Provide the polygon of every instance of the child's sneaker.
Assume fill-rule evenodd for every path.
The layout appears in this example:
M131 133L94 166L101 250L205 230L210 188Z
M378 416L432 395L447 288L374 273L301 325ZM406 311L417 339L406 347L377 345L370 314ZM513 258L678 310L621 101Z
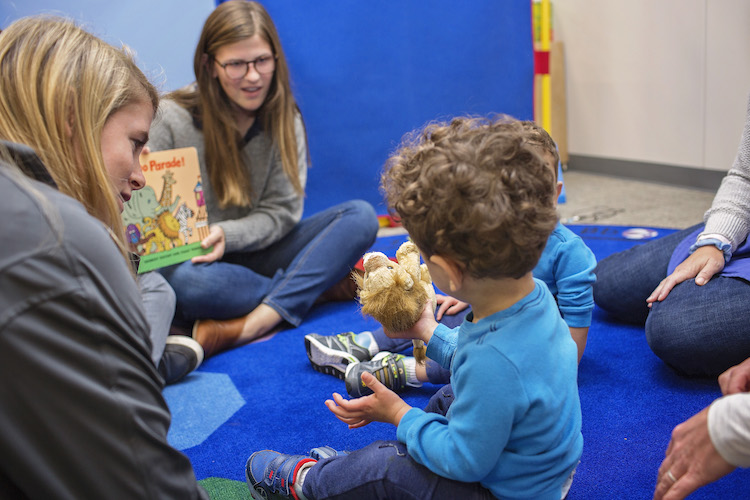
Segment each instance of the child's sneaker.
M305 336L305 344L308 357L314 369L322 373L332 375L344 381L345 372L348 365L371 359L370 351L358 343L356 339L357 335L352 331L335 335L326 336L313 333Z
M339 451L329 446L320 446L312 449L309 454L310 457L316 460L322 460L330 457L342 455L347 455L350 453L347 451Z
M356 398L372 394L373 391L364 384L361 379L362 373L367 372L371 373L384 385L395 392L401 392L407 385L407 376L404 364L405 355L395 354L386 351L382 351L375 356L372 360L348 365L345 374L346 389L350 397Z
M296 455L288 455L269 450L264 450L253 453L246 462L246 478L252 498L256 500L266 500L276 495L287 498L299 499L293 487L297 473L304 464L317 462L308 456Z

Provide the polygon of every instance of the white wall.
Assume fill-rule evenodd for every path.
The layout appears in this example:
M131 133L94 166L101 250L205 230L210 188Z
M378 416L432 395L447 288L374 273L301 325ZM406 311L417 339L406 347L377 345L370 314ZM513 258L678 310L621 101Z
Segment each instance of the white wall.
M727 170L733 161L744 122L747 100L750 93L750 0L555 0L553 4L554 37L565 43L568 126L568 147L571 154L691 167L713 170Z
M215 0L139 0L119 1L97 0L0 0L0 28L21 17L43 13L49 13L75 19L90 31L114 45L126 44L136 52L139 66L162 91L174 90L195 80L192 65L194 50L205 19L215 7Z

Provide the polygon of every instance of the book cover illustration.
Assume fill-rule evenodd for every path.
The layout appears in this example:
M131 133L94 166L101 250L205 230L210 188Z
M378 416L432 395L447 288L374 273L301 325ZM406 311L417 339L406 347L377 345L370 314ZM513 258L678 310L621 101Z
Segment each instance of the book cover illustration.
M123 222L131 249L140 256L138 274L186 261L195 256L206 254L212 250L200 248L200 241L208 235L208 219L203 194L197 150L193 147L153 152L141 156L139 161L147 184L144 188L132 192L132 198L124 205Z

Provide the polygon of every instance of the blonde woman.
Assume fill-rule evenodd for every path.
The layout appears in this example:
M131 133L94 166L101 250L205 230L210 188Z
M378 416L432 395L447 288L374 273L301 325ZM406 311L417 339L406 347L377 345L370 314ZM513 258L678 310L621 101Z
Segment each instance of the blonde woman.
M289 70L273 20L259 3L233 0L220 4L206 20L193 58L196 82L163 100L148 143L152 151L193 146L198 149L204 192L211 231L201 244L214 249L208 254L162 271L178 295L175 324L190 330L203 347L207 355L251 341L286 323L297 327L314 303L337 283L348 283L352 267L374 242L379 224L373 208L364 201L352 200L301 220L308 160L305 128L290 88Z
M46 25L38 19L27 19L17 23L6 39L11 40L3 48L2 92L0 96L0 138L32 147L39 155L57 189L82 203L90 214L105 223L120 238L123 233L121 213L132 192L145 186L145 181L138 163L138 156L148 138L149 127L159 100L156 90L127 55L120 55L122 69L86 82L92 88L87 94L77 91L83 75L71 70L71 64L67 57L49 57L67 52L80 58L79 64L86 70L105 65L113 48L104 42L76 45L78 39L85 40L92 36L87 33L71 33L58 41L45 31ZM174 314L175 300L174 291L159 273L147 273L137 277L150 326L151 356L167 383L175 382L197 367L202 360L203 352L199 344L181 336L167 336ZM128 136L108 149L104 147L109 129L96 120L95 111L122 110L110 123L128 128ZM107 89L115 89L119 94L117 102L102 102L101 96L113 91ZM29 50L38 45L36 35L49 45L46 50ZM92 111L71 116L70 106ZM116 196L103 196L101 192L104 186ZM83 52L83 45L93 45L90 52ZM27 85L28 81L38 81L40 85Z
M0 246L0 375L3 380L0 402L0 489L1 498L206 498L186 457L166 443L170 414L161 393L163 381L151 359L152 347L140 292L130 269L120 221L121 203L142 185L137 158L147 138L158 100L157 93L126 52L117 50L66 20L33 16L13 23L0 34L0 153L0 199L6 243Z

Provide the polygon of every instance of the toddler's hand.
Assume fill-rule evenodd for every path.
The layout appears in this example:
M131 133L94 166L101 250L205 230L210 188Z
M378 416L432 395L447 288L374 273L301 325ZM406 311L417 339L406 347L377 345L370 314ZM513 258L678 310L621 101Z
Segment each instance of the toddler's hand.
M454 315L462 311L470 305L451 296L441 295L437 295L436 297L439 307L435 317L438 321L442 318L444 314Z
M412 408L400 398L397 394L386 387L371 374L365 371L362 375L362 381L372 390L373 394L359 398L347 400L337 393L333 393L333 400L326 400L325 403L328 408L338 419L347 424L350 429L362 427L374 421L389 423L397 426L404 414Z
M412 328L401 332L394 332L383 329L386 336L393 338L404 338L421 340L428 343L434 331L438 324L435 318L435 314L431 302L428 302L422 312L419 319Z

